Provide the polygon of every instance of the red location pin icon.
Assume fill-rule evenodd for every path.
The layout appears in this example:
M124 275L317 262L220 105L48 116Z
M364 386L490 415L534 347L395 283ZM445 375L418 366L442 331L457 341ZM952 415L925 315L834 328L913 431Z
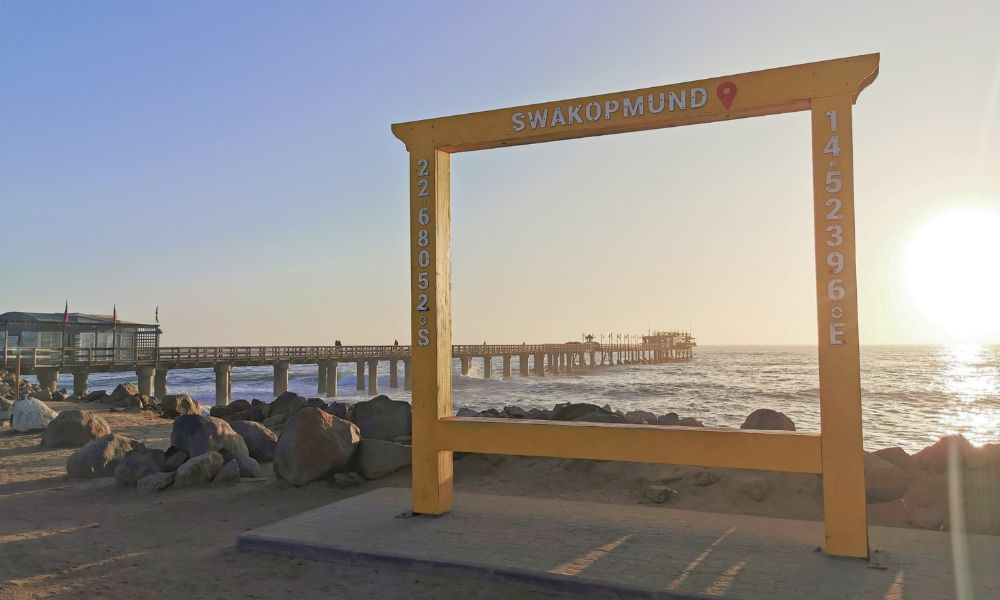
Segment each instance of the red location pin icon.
M734 100L737 93L737 87L732 81L724 81L717 86L717 96L722 102L726 109L730 108Z

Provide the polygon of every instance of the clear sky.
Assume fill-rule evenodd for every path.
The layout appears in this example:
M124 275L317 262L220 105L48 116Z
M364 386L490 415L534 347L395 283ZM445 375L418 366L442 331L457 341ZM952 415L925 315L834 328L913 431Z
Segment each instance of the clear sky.
M297 344L406 342L409 334L407 154L388 129L391 123L669 83L881 51L881 74L854 110L860 305L862 343L952 342L957 330L927 311L963 313L962 297L984 298L993 288L962 288L967 280L997 278L998 265L983 256L1000 243L1000 231L982 227L967 249L963 226L932 229L963 209L972 223L987 223L1000 209L1000 119L996 119L1000 52L1000 11L996 2L767 2L630 2L380 3L290 2L44 2L0 0L0 193L5 261L0 286L0 310L71 311L109 313L114 302L124 320L150 320L158 304L167 344ZM809 115L796 114L457 155L453 160L453 281L455 342L554 342L592 332L690 327L702 343L815 343ZM955 263L942 260L937 273L919 256L939 257L935 239L969 259L958 281L937 285ZM1000 334L977 326L961 332L970 339L1000 343Z

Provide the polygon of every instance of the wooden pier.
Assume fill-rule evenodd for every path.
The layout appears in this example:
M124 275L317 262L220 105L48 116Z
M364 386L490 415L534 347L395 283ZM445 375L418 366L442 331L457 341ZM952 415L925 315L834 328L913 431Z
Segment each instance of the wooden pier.
M272 366L274 370L273 392L275 396L287 390L290 364L317 364L317 394L329 397L337 395L337 375L340 364L355 363L357 371L357 389L378 394L378 366L381 361L389 362L389 387L411 389L410 345L368 345L352 346L337 345L333 346L265 346L113 348L20 348L21 373L35 375L43 387L55 392L58 377L63 373L71 373L74 379L73 392L82 396L88 392L88 375L93 372L136 372L139 392L161 398L167 394L168 372L175 369L213 368L216 375L216 403L224 405L230 401L232 369L237 367ZM473 360L482 360L484 378L492 377L493 357L501 358L502 376L540 376L568 373L604 366L665 363L691 360L695 341L689 334L680 333L669 338L635 343L610 343L584 342L552 344L453 345L452 357L459 360L461 373L467 375ZM2 368L13 369L18 353L9 347L3 354ZM402 383L398 375L402 363Z

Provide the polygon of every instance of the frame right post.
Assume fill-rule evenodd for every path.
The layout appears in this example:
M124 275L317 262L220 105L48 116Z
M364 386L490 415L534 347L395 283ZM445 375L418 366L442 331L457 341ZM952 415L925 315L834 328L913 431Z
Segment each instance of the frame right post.
M811 99L811 110L814 188L814 210L817 289L819 378L821 413L821 447L826 547L826 553L843 556L868 557L868 543L861 408L859 340L858 331L852 130L852 96L845 95Z

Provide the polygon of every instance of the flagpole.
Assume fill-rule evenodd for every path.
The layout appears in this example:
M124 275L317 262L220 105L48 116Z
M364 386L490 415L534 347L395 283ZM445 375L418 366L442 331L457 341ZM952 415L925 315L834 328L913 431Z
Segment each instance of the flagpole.
M15 399L20 399L21 362L21 349L19 343L16 349L16 359L15 382Z

